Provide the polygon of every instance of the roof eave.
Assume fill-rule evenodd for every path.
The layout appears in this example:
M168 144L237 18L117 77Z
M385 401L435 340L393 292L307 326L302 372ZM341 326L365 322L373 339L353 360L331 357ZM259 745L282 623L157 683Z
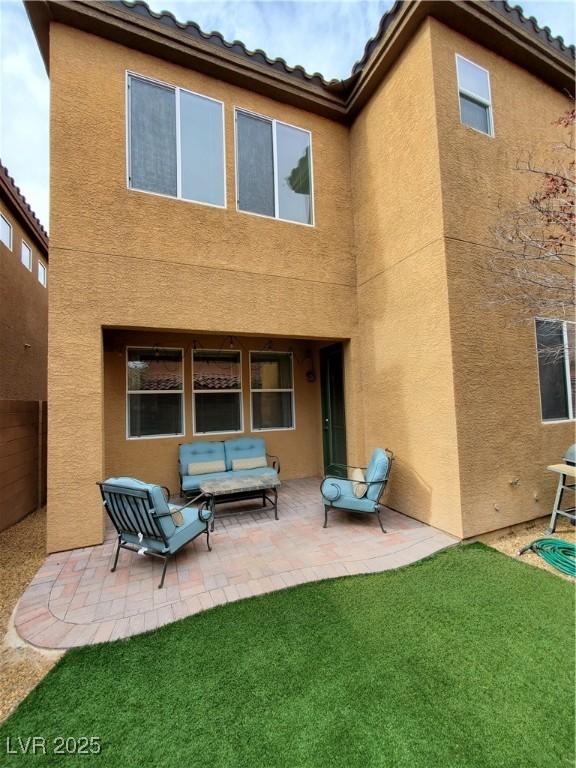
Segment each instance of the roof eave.
M271 66L265 66L228 50L194 38L176 29L164 27L139 15L132 15L105 2L86 2L79 0L64 3L57 0L25 0L25 5L36 36L45 65L49 72L49 22L58 22L173 62L267 96L317 113L341 122L346 120L346 106L341 94L342 89L340 81L320 87L304 79L289 76Z
M405 3L399 7L384 36L378 42L362 67L361 74L352 88L347 103L347 112L352 120L360 112L423 21L428 17L432 17L465 36L524 68L573 99L574 93L574 62L567 57L555 52L539 40L505 19L494 6L480 0L438 0L432 3Z
M49 28L52 21L59 22L196 70L266 96L344 123L353 121L398 58L425 18L430 16L528 70L568 96L574 95L574 70L573 49L547 43L534 31L527 29L529 23L515 23L510 16L516 11L503 3L487 3L482 0L437 0L433 2L396 2L386 18L386 23L374 40L369 42L364 56L353 75L347 80L328 83L315 76L298 76L269 62L264 64L219 45L191 36L177 26L163 26L157 19L138 14L102 1L72 0L24 0L46 68L49 72Z

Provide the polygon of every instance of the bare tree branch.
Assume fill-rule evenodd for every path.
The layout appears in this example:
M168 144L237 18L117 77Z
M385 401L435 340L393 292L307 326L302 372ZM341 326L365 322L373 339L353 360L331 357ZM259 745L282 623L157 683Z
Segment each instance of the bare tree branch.
M553 310L557 317L573 318L576 305L575 277L576 261L575 243L576 239L576 191L574 149L574 129L576 122L576 110L571 110L554 123L568 132L568 139L555 144L556 160L549 168L541 167L534 162L532 155L528 152L518 159L515 168L518 172L532 174L541 179L540 188L516 209L503 215L501 221L492 232L503 247L494 250L488 264L495 277L498 290L498 302L514 305L532 315L542 312L549 315Z

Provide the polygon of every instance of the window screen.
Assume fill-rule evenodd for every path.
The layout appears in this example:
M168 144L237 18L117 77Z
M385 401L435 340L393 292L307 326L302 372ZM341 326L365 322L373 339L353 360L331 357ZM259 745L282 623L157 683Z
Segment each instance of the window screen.
M240 210L271 216L275 216L272 122L237 111L236 118L238 206Z
M130 186L142 190L173 196L177 196L176 106L175 89L130 76Z

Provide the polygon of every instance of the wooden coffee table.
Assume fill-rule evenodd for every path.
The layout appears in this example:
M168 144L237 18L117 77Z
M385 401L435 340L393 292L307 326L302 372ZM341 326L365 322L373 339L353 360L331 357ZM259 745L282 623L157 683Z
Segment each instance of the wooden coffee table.
M278 498L278 488L281 484L280 480L273 476L267 477L248 476L244 477L236 477L206 481L200 485L200 491L209 501L209 505L213 515L212 519L211 530L214 531L214 523L217 504L250 499L262 499L262 506L249 510L243 509L237 511L239 512L254 511L265 508L269 505L274 511L275 520L278 520L277 502ZM224 514L235 514L236 510Z

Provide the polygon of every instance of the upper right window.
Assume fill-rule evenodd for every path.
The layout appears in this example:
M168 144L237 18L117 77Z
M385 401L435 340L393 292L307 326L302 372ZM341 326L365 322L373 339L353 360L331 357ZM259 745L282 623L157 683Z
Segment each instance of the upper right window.
M569 321L562 321L543 319L536 319L536 332L542 421L553 421L574 419L576 409L576 377L575 354L576 341L575 336L576 323Z
M311 150L311 132L281 122L237 109L235 113L236 130L237 210L313 226L313 194Z
M494 136L489 72L483 68L457 54L456 59L460 115L461 123L490 136Z

